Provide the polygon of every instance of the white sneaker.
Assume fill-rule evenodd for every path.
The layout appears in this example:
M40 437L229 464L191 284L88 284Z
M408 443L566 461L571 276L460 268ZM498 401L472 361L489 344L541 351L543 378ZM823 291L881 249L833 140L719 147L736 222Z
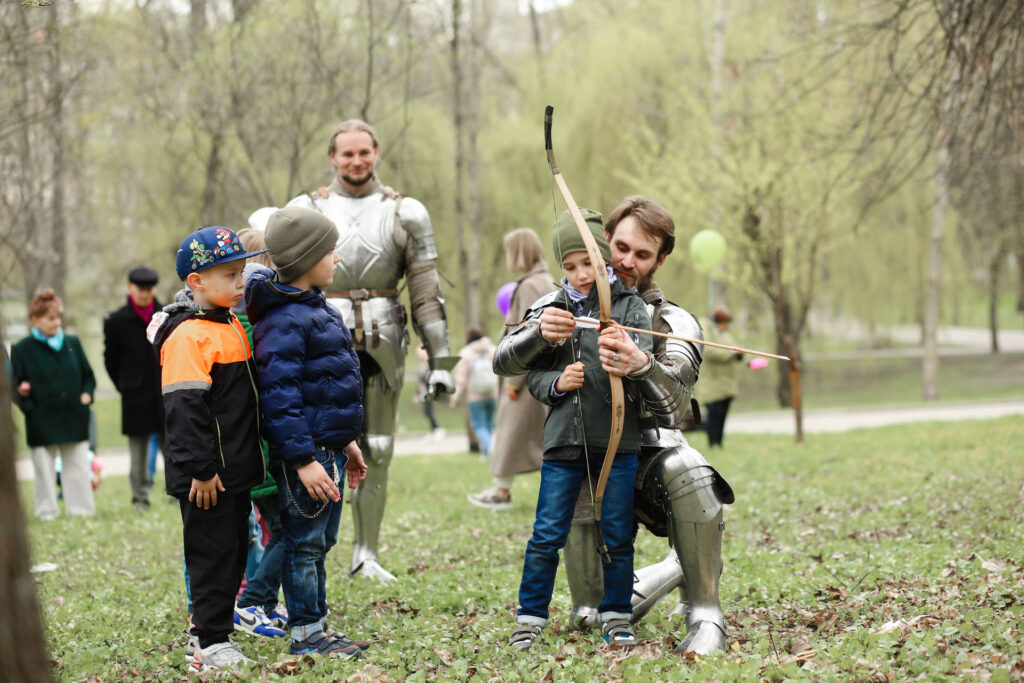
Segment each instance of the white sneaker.
M445 429L441 427L438 427L431 432L431 435L434 441L439 441L445 438L447 433Z
M194 671L230 669L253 663L253 660L244 656L239 645L230 641L213 644L206 648L197 648L191 658L190 666Z

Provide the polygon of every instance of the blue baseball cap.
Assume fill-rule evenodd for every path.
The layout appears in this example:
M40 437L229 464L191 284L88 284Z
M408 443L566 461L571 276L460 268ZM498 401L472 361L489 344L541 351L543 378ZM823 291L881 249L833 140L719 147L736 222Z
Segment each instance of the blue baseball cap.
M225 227L214 226L199 229L188 235L183 241L177 252L176 271L180 279L184 281L190 273L202 271L210 267L248 258L266 252L266 249L253 252L247 252L233 231Z

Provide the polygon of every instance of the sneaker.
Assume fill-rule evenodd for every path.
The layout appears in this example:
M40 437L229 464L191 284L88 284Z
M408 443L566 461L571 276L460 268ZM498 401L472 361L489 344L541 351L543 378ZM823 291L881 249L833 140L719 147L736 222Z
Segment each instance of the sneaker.
M532 624L518 623L513 631L508 644L515 649L526 650L530 649L541 635L542 630L539 626Z
M445 438L447 434L445 428L439 427L432 430L431 434L433 441L439 441Z
M611 619L603 623L602 628L603 637L606 643L616 648L631 648L637 646L637 638L634 629L628 620L624 619Z
M327 627L324 632L328 636L336 639L347 645L353 645L364 651L370 648L371 644L371 641L361 640L353 640L349 638L343 633Z
M356 659L362 654L362 650L355 644L346 644L340 640L331 636L325 632L319 635L319 640L292 640L289 649L290 654L297 655L309 653L325 656L333 656L344 657L348 659Z
M239 607L236 602L233 618L235 630L266 637L284 637L288 635L281 629L272 624L260 606Z
M511 509L511 496L508 491L493 487L480 493L470 494L466 497L470 503L476 506L487 509L496 510Z
M288 617L287 609L282 604L278 603L269 613L264 613L272 625L282 630L287 627Z
M186 647L186 658L190 663L195 653L199 648L199 641L197 635L190 633L188 635L188 641Z
M194 671L227 669L234 668L252 663L252 660L242 654L240 646L233 642L227 641L213 644L204 649L197 646L189 661L189 665Z

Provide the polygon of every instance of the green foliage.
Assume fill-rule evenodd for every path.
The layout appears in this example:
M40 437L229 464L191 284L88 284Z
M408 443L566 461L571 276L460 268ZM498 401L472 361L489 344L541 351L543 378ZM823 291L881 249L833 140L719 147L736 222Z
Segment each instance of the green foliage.
M551 626L536 650L521 654L506 647L539 478L535 473L515 478L512 511L495 514L469 506L464 496L487 483L486 466L467 455L399 458L393 463L389 507L383 530L385 565L400 577L393 588L346 577L350 542L346 533L328 558L328 595L332 626L377 641L364 660L352 662L288 659L282 643L237 634L244 651L258 660L258 670L243 677L270 680L345 679L358 672L364 680L694 680L881 680L914 676L923 680L1006 679L1024 674L1019 586L1024 577L1018 539L1023 504L1017 493L1024 474L1017 447L1018 419L864 430L842 435L812 436L798 447L789 438L735 436L714 461L736 490L737 502L728 509L721 598L730 624L730 653L687 660L670 652L685 627L670 613L674 598L655 608L639 627L641 645L631 655L606 649L596 634L570 632L564 620L570 605L564 576L558 575ZM165 680L184 677L185 622L178 509L157 499L146 514L131 509L126 478L106 479L98 492L98 517L29 524L33 563L54 562L56 570L35 574L56 673L61 680ZM662 559L666 543L641 530L637 544L637 567Z

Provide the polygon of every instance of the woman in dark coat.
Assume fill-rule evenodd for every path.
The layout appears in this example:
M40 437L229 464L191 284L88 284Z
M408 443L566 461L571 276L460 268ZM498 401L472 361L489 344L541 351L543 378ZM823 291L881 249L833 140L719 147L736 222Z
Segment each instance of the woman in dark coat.
M34 470L35 514L40 519L53 520L59 512L56 493L55 458L62 457L62 489L67 514L71 516L89 516L95 512L89 463L89 419L95 384L93 372L77 337L64 334L62 326L62 303L53 290L45 290L30 303L31 334L13 345L11 357L18 404L25 416L26 433Z
M543 425L547 414L547 408L535 400L524 387L526 375L500 379L498 408L492 444L490 473L493 479L493 486L485 491L467 496L470 502L480 507L491 509L508 509L511 505L511 487L514 475L539 470L542 462ZM508 270L523 274L517 279L505 323L520 323L531 304L545 294L555 290L554 278L548 273L540 240L535 231L529 228L519 228L508 233L503 241Z

